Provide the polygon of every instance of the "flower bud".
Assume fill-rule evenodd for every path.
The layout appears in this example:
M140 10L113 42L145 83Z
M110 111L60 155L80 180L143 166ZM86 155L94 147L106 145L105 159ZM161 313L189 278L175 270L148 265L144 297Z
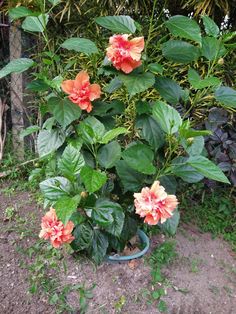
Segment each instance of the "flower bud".
M82 191L80 195L81 195L82 198L86 198L88 195L88 193L84 191Z
M219 65L223 65L224 63L224 59L222 58L221 57L218 61L218 62Z

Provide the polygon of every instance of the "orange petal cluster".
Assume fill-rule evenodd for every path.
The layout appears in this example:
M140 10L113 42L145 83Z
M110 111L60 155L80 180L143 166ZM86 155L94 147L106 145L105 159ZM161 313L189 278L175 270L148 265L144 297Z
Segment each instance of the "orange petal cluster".
M72 233L74 226L73 221L69 221L65 226L60 220L57 219L56 213L54 208L50 208L50 212L49 210L42 219L41 227L42 229L40 232L39 237L45 239L50 239L52 246L56 248L59 248L62 244L67 243L71 243L74 239L74 238L71 233Z
M125 34L123 35L113 35L109 40L109 47L105 50L108 50L106 54L108 59L112 62L113 66L118 70L122 70L123 72L127 74L133 71L133 70L141 65L141 53L144 48L144 38L140 37L134 38L130 40L128 39L129 35Z
M150 225L156 225L159 221L163 223L172 216L172 213L177 206L178 205L178 201L175 195L168 195L165 191L165 187L161 186L159 181L155 181L151 187L151 188L146 187L141 190L141 193L134 193L134 199L135 197L134 204L136 209L136 213L145 218L144 222Z
M92 109L92 105L91 101L100 98L101 92L100 86L97 84L90 84L89 77L88 73L86 71L82 71L77 74L75 80L67 80L62 82L61 87L64 92L70 95L67 97L74 103L78 105L82 110L86 110L89 113Z

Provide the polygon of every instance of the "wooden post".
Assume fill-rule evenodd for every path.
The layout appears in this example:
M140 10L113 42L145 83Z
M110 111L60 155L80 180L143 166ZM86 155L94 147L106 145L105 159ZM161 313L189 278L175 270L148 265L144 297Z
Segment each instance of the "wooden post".
M11 99L11 107L12 129L12 135L13 151L18 160L24 160L24 140L20 139L20 133L24 128L24 120L23 113L24 115L23 104L23 82L21 73L11 73L11 83L10 87ZM21 33L20 29L13 25L10 25L9 36L10 60L21 58Z

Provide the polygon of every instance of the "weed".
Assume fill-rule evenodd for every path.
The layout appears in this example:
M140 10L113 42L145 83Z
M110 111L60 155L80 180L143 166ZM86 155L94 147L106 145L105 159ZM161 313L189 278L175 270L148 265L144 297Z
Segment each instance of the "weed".
M17 211L15 207L7 207L4 211L4 220L12 220L15 215L16 215Z
M123 294L115 304L115 308L116 312L120 313L122 310L126 302L126 299L124 295Z
M199 265L201 261L198 259L192 259L191 264L191 272L194 273L198 273L199 271Z

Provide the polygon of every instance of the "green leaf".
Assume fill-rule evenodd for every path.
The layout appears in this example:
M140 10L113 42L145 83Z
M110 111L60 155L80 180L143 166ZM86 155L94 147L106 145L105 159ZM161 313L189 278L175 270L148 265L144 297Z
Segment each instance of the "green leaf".
M165 24L174 37L175 36L192 40L196 42L201 43L201 31L199 26L196 21L187 17L180 15L175 15L165 22Z
M54 206L57 216L61 222L65 225L66 225L68 221L69 221L72 214L77 210L78 204L79 204L78 199L72 198L73 197L64 196L58 200Z
M109 103L102 101L95 101L95 106L92 112L95 116L106 117L110 117L118 114L122 114L124 112L125 108L125 104L121 101L117 100L114 100Z
M89 249L89 252L92 258L96 264L100 264L104 259L108 246L109 243L108 242L107 236L101 231L97 229L95 229L93 234L93 238L92 243Z
M180 215L178 209L175 209L171 218L167 219L163 224L160 224L161 228L163 231L168 233L173 236L176 233L180 218Z
M117 78L119 77L116 77L112 79L108 85L106 85L106 86L103 90L108 93L112 93L116 90L120 88L122 86L122 82Z
M209 16L205 15L206 16L202 16L202 18L206 34L210 36L217 37L219 34L219 27L217 25Z
M224 86L220 86L215 92L215 97L217 101L229 107L236 108L236 90L233 89L229 87Z
M135 23L133 19L129 16L121 15L119 16L111 16L101 17L95 18L95 22L101 26L110 30L115 33L121 33L126 34L135 33L136 29Z
M123 82L127 89L130 96L134 96L135 94L140 93L146 90L155 84L155 77L152 73L148 72L147 72L139 74L140 73L132 73L128 75L123 74L119 74L118 76L121 81Z
M53 114L55 118L60 124L63 128L65 128L73 121L79 119L79 118L81 114L81 110L77 105L73 103L68 99L62 99L55 97L51 97L48 101L48 105L49 111Z
M83 224L78 224L73 231L73 235L75 238L71 244L71 247L76 251L80 251L89 248L92 243L93 237L93 230L90 224L88 223L81 223Z
M49 14L41 14L36 17L37 16L27 16L25 20L24 20L22 24L22 28L26 31L33 32L43 32L46 28L49 18Z
M207 130L201 130L187 129L183 129L185 130L180 129L179 132L181 135L181 137L188 138L199 136L204 136L211 135L212 133L211 131Z
M95 170L88 166L84 166L81 171L80 174L82 180L85 185L87 191L91 193L92 193L100 189L105 183L107 179L106 174L97 170Z
M31 134L36 132L40 130L40 127L36 125L32 125L34 126L31 126L27 128L26 129L21 131L20 134L20 138L22 139L26 136L31 135Z
M74 148L72 145L68 145L65 149L61 157L58 162L58 167L62 174L70 180L72 181L76 181L77 180L77 176L84 165L85 164L84 159L79 149Z
M61 0L47 0L54 6L55 6L61 2Z
M22 6L18 6L20 7L13 8L8 11L9 16L11 20L12 21L13 21L20 18L28 16L33 15L33 12L26 7Z
M216 181L220 181L221 182L230 184L229 180L227 178L224 174L221 169L208 159L206 157L200 156L192 156L187 160L187 164L189 165L198 171L199 173L208 178Z
M111 234L117 237L119 237L120 236L123 229L124 222L125 218L125 215L120 205L116 203L113 203L116 205L114 205L112 214L113 218L113 223L107 227L106 226L106 231Z
M63 197L68 196L69 196L71 189L72 189L71 184L68 179L67 179L63 177L56 177L48 179L47 179L40 183L40 189L43 194L43 196L47 199L51 201L56 201Z
M43 130L39 132L37 140L37 147L40 158L41 157L45 156L55 151L64 143L65 139L65 135L61 130L57 129L54 129L50 130Z
M148 115L142 115L137 118L137 120L136 127L141 129L140 132L142 138L146 140L155 150L158 150L163 145L165 141L163 132L156 120L152 117Z
M92 210L92 216L91 216L94 222L95 223L105 228L107 226L111 225L113 222L112 209L108 207L107 207L100 209L101 208L96 208Z
M15 59L11 61L5 66L0 70L0 79L12 73L21 73L27 70L34 65L34 61L28 58L18 58L20 59Z
M26 85L26 89L29 89L36 92L45 91L46 91L50 88L48 84L47 83L40 79L37 79L35 80L30 83Z
M164 69L162 65L158 63L150 63L149 65L148 63L148 68L152 73L157 74L162 74Z
M202 56L203 56L209 60L212 61L217 59L223 56L226 52L226 50L221 40L219 40L213 37L204 37L202 40L202 50L201 48Z
M113 141L108 144L103 146L99 149L97 159L98 157L98 161L101 166L106 169L112 168L116 162L120 159L121 155L121 148L117 141Z
M142 173L147 174L153 174L156 172L156 168L154 167L152 163L154 158L154 154L152 150L147 145L141 144L138 143L127 148L126 149L122 154L122 156L126 163L133 169Z
M195 169L186 163L187 159L186 157L176 157L172 162L171 169L171 173L179 177L184 181L190 183L195 183L200 181L205 177L201 174Z
M99 120L92 116L90 116L87 118L81 123L79 124L85 124L85 125L90 127L92 131L93 134L92 143L94 143L102 141L103 137L105 134L105 128L104 126Z
M132 169L125 161L121 160L116 163L116 170L124 188L124 191L130 191L134 192L140 190L142 187L145 181L146 177L145 175Z
M179 102L182 97L184 92L182 88L180 87L178 83L171 79L166 77L159 77L157 78L154 86L160 94L165 100L171 104L175 104L179 103Z
M168 194L175 194L176 192L177 185L177 181L176 181L175 177L171 176L161 176L159 180L161 185L164 186L165 189Z
M165 57L169 60L179 63L189 63L198 59L200 55L200 51L199 48L187 42L186 42L179 40L169 40L162 45L162 52Z
M191 141L187 140L182 141L182 144L185 150L188 154L188 155L192 156L196 156L201 154L204 148L204 144L205 144L203 136L196 136L198 137L194 137Z
M70 38L66 40L61 44L61 47L66 49L69 50L73 50L77 52L81 52L87 55L92 55L90 54L98 53L98 49L94 42L88 39L82 38Z
M188 72L188 79L189 83L193 86L194 89L202 89L207 87L220 85L221 81L216 77L208 77L202 80L198 73L194 69L190 68Z
M112 140L113 139L122 134L125 134L129 131L125 128L123 127L120 127L110 130L104 134L101 141L100 142L100 143L105 144L106 144Z
M162 130L168 134L172 134L177 132L182 123L182 120L180 114L172 107L163 102L159 101L158 101L154 104L153 109L153 116L156 120L162 129Z

